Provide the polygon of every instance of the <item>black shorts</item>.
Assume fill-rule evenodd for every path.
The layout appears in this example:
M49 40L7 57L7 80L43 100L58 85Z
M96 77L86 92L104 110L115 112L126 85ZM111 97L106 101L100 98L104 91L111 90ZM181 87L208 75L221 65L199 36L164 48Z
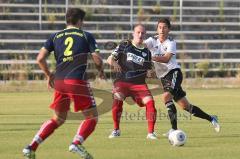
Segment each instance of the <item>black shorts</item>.
M171 70L168 74L161 78L161 82L163 86L164 92L170 92L173 96L174 101L176 102L182 98L186 96L186 92L182 89L181 84L182 84L183 76L181 70L177 68L178 69L175 69Z

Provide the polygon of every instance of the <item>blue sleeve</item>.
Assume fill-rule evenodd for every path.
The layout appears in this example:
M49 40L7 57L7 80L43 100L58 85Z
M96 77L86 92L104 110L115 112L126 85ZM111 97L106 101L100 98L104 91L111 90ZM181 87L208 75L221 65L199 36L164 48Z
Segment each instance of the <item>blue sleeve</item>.
M92 34L88 32L84 32L85 35L89 45L89 49L90 53L97 52L99 52L100 51L97 44L95 39Z
M49 53L53 51L54 51L54 39L56 34L51 34L49 38L48 38L44 44L44 46L43 47L49 51Z

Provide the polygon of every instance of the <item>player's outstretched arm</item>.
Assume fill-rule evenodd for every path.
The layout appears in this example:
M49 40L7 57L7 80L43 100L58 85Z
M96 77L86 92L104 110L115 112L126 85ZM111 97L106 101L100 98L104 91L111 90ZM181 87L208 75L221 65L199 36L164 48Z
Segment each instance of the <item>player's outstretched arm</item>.
M48 82L48 87L49 85L52 89L54 86L54 74L52 74L49 70L46 59L47 59L47 58L49 54L48 50L43 47L44 48L41 48L39 53L37 57L37 62L39 66L44 73L47 78Z
M105 79L104 71L103 62L101 57L99 53L98 52L94 52L93 54L92 52L92 57L97 69L99 73L99 78L101 79Z

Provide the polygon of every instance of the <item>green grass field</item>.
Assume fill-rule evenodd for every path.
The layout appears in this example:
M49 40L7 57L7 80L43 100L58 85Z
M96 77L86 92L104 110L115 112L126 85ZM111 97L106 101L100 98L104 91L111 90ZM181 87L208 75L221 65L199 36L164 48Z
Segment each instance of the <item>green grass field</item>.
M193 89L187 90L188 96L192 103L197 105L207 112L218 115L223 130L219 134L215 133L210 123L203 120L188 116L188 114L178 109L179 115L179 127L187 133L187 143L182 147L173 147L169 144L167 139L160 135L170 128L169 122L165 116L166 111L161 102L159 96L155 96L158 113L158 119L156 125L156 131L160 138L156 141L150 141L146 139L147 130L147 126L146 122L143 118L144 111L135 105L124 105L124 111L121 126L122 136L116 139L107 139L112 129L111 113L109 112L100 116L96 130L89 139L85 142L85 146L93 155L95 159L160 159L214 159L235 159L239 158L240 154L239 148L240 144L240 122L239 117L240 111L239 102L240 89ZM0 93L0 159L19 159L23 158L22 153L22 148L30 142L42 123L51 117L51 111L48 107L52 99L52 92L30 92L28 93ZM79 125L79 121L69 120L61 127L47 140L39 147L37 154L37 159L75 159L80 158L76 155L68 152L68 147ZM136 116L139 111L140 116Z

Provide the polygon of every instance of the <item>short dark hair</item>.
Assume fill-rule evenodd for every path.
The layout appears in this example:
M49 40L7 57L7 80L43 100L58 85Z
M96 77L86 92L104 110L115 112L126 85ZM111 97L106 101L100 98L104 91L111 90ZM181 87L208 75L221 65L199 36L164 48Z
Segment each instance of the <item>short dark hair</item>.
M169 19L165 18L161 18L158 20L157 27L159 23L164 23L168 26L169 30L171 28L171 24Z
M78 8L69 8L67 11L66 16L66 20L67 24L69 24L76 25L79 20L83 21L84 18L86 13L84 13L86 12Z

